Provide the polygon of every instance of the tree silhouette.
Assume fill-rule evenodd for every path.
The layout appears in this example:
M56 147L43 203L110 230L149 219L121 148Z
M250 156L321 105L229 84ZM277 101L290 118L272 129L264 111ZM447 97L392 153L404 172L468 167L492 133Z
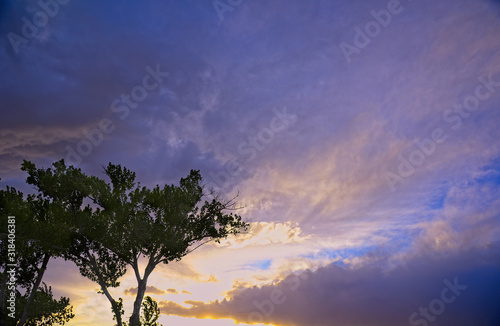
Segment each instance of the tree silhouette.
M107 182L94 176L87 176L79 169L66 166L63 159L53 164L52 168L40 169L28 161L24 161L22 169L29 174L27 182L35 187L45 199L58 204L64 211L68 218L65 224L71 231L73 240L65 258L72 260L79 266L81 274L99 284L100 290L109 300L118 325L122 326L122 299L115 300L107 288L119 286L118 279L125 274L127 265L133 269L137 281L138 287L129 326L140 326L140 311L149 277L157 265L179 260L190 252L208 241L218 241L232 234L236 234L248 226L239 216L229 211L235 208L234 200L224 201L217 195L204 193L200 171L192 170L186 178L181 178L178 186L172 185L157 186L151 189L139 185L135 180L135 173L119 165L110 164L104 168L104 172L111 182ZM141 271L138 264L142 259L147 266ZM86 198L90 203L83 205Z
M60 222L56 207L39 196L29 195L25 200L22 193L8 186L6 190L0 190L0 214L1 220L0 255L6 259L0 260L1 275L0 290L0 325L62 325L74 317L68 298L54 299L50 287L41 282L50 259L62 255L63 251L61 247L68 243L68 234L58 227ZM16 295L13 301L11 294ZM11 215L13 223L9 223ZM8 297L14 305L7 301Z
M145 296L143 301L142 304L142 314L143 314L140 318L140 320L141 326L162 326L158 321L160 313L160 309L159 309L156 301L149 296Z

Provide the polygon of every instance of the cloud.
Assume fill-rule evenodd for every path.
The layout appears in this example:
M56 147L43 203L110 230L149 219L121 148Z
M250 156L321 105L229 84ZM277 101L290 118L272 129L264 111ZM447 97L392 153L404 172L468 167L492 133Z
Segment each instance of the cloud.
M498 169L500 129L499 88L454 131L442 114L474 92L479 77L495 72L494 80L500 80L498 3L486 0L401 1L405 9L347 65L338 45L342 41L352 43L355 28L372 20L369 10L381 10L388 1L255 1L242 3L220 23L211 1L154 1L124 5L70 1L17 56L5 36L0 43L0 108L0 172L3 184L22 185L25 176L18 172L23 157L45 166L65 156L65 148L83 139L82 128L92 128L103 118L111 118L117 128L81 163L84 171L101 177L100 166L111 161L135 170L142 185L176 182L192 168L200 169L209 187L215 183L205 176L224 170L228 161L241 161L240 172L230 178L222 194L239 191L244 208L239 213L253 222L251 232L202 248L178 262L158 266L154 284L161 284L162 277L174 283L168 287L187 288L196 299L211 300L233 286L226 300L210 303L188 300L189 307L168 301L162 304L178 315L228 317L245 320L257 302L270 299L273 289L280 288L288 299L267 319L314 326L337 323L372 325L367 315L392 325L436 296L444 278L470 279L468 290L437 321L450 325L467 293L476 294L477 302L468 302L485 316L495 301L486 302L482 286L465 272L466 258L486 282L490 279L477 257L490 261L499 257L486 255L500 239ZM434 127L446 128L448 139L391 193L383 173L397 170L400 159L416 148L414 143L430 136ZM142 81L145 66L157 64L170 75L123 121L110 109L111 103ZM285 107L298 118L290 129L276 134L269 143L260 142L252 161L238 147L270 125L272 109ZM39 7L36 0L28 2L12 1L1 6L0 34L21 33L23 15L30 18ZM65 295L70 295L78 270L67 271L59 266L47 276L51 284L60 280ZM314 270L294 293L283 279L293 271ZM464 307L464 324L472 314L471 308ZM477 316L476 324L489 324L485 317ZM386 256L373 248L389 248ZM133 293L133 276L126 292ZM432 258L442 254L443 262Z
M39 127L21 128L16 129L8 128L0 129L0 157L4 163L0 169L0 173L4 175L16 175L20 170L20 165L23 159L38 161L42 160L45 163L50 162L46 157L57 157L64 149L64 145L71 139L78 139L81 135L81 131L66 127Z
M263 246L279 244L298 244L303 243L311 237L309 236L303 236L301 228L289 222L282 223L270 222L251 222L248 230L233 237L222 240L220 246L234 249L243 248L249 246Z
M166 290L167 293L172 294L177 294L179 293L176 289L170 288Z
M182 260L177 262L164 265L162 264L158 266L159 271L167 278L181 279L185 279L198 280L203 279L204 275L195 270L192 265L187 262L187 260Z
M176 291L173 289L169 289L166 291L160 289L154 286L146 286L146 290L145 293L147 293L161 295L168 293L173 293L168 290L172 290ZM126 295L136 295L137 293L137 287L131 287L133 288L125 289L123 293Z
M500 285L497 275L500 271L500 248L498 243L487 251L472 250L465 252L456 252L452 255L418 258L389 271L384 271L376 264L367 264L353 269L334 265L323 267L314 272L308 272L298 275L291 275L278 283L257 287L244 287L236 288L229 292L224 300L211 302L185 301L189 308L170 301L159 302L163 314L201 318L226 318L245 323L260 323L295 326L318 325L334 325L344 326L357 325L392 326L408 324L410 315L419 311L420 307L427 308L435 299L439 299L444 288L450 283L466 289L458 294L455 301L446 305L444 311L434 316L439 324L446 325L458 324L463 325L496 325L500 320L497 311L500 294L490 290ZM386 258L378 257L378 263Z
M204 281L204 282L208 283L215 282L219 282L219 281L214 275L210 275L209 278Z

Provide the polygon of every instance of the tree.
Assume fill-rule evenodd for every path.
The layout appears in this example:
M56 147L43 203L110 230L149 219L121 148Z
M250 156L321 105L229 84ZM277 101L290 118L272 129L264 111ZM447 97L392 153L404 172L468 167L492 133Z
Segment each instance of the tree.
M126 273L125 263L99 241L107 236L105 221L100 218L100 210L91 208L89 204L84 205L84 199L93 197L90 190L97 191L98 187L107 186L102 180L83 174L80 169L65 166L64 161L55 162L49 169L37 169L33 162L23 161L22 170L28 172L27 183L35 186L43 199L60 208L60 215L64 216L63 227L65 232L70 234L71 240L68 244L63 254L64 258L73 262L78 266L82 275L99 284L101 289L100 293L104 294L110 302L113 314L119 326L121 326L123 310L121 298L116 301L107 289L119 286L118 279Z
M38 290L35 297L29 314L25 326L40 326L63 325L75 316L72 311L73 306L69 306L69 299L65 297L62 297L58 300L54 300L51 288L44 283ZM25 303L26 297L21 296L20 304L21 308Z
M181 178L179 186L171 185L157 186L151 189L141 186L135 182L135 173L119 165L110 164L103 169L110 183L93 176L88 176L72 166L67 167L62 159L47 169L37 169L33 163L27 161L23 162L23 170L28 172L29 176L27 182L35 186L43 197L61 205L71 214L73 239L73 243L67 257L78 265L82 274L100 285L101 291L109 300L118 325L122 326L121 316L124 312L120 301L113 298L107 289L119 285L118 279L126 272L126 265L133 269L138 285L132 313L129 320L129 326L140 326L140 310L149 277L157 265L179 260L207 241L218 241L232 234L236 234L247 227L240 216L227 211L235 209L234 200L224 201L217 195L204 193L200 171L192 170L186 178ZM147 266L141 271L138 264L142 259ZM92 204L83 205L84 199L88 199Z
M146 296L143 301L142 304L142 311L143 315L140 318L140 322L141 326L163 326L156 321L159 319L160 313L160 309L159 309L156 301L149 296Z
M40 285L50 259L59 255L61 251L60 247L66 240L63 232L58 232L57 225L60 221L56 218L55 209L50 203L37 196L31 195L25 199L22 193L17 191L13 188L7 187L7 190L0 190L0 216L1 220L0 255L6 259L0 260L1 274L0 297L0 325L62 325L74 317L68 298L54 299L50 287Z

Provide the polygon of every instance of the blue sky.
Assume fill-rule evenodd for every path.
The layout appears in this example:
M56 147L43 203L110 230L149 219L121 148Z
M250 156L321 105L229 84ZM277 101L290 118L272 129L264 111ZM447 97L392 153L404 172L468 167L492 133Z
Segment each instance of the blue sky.
M242 216L252 223L251 232L218 245L207 245L181 262L165 266L150 283L158 289L176 288L180 294L157 292L153 295L161 304L163 323L199 326L245 324L258 303L268 299L274 288L290 291L286 281L296 272L309 277L258 323L291 326L314 325L410 325L410 315L440 295L444 279L464 281L469 287L434 320L424 319L430 325L497 325L500 298L491 290L498 286L500 218L500 128L500 2L488 0L396 1L279 0L203 1L63 1L45 10L35 1L13 0L0 3L0 187L8 185L30 192L19 166L24 158L46 167L62 157L91 174L102 176L101 165L111 162L128 166L144 185L175 183L192 169L200 169L206 183L228 198L238 193ZM52 261L47 279L57 294L71 297L77 316L69 325L111 325L107 303L69 262ZM126 275L118 294L134 286L130 275ZM103 300L101 305L92 305L91 300ZM133 297L125 296L127 308Z

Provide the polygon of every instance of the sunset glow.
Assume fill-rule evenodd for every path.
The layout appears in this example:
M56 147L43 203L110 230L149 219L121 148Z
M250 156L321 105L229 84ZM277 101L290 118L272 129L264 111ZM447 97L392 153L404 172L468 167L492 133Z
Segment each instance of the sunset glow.
M236 200L235 211L250 227L219 242L209 241L178 261L158 265L147 280L146 294L157 301L163 326L221 326L244 325L301 326L500 325L500 8L499 0L362 0L358 1L320 0L113 1L9 0L0 2L0 112L0 189L14 187L26 195L36 193L21 168L24 159L46 169L59 160L109 182L102 169L110 162L129 168L144 188L176 184L193 170L200 170L205 196ZM50 259L42 281L51 286L55 297L69 297L75 315L68 326L114 326L110 303L96 282L84 277L74 262L59 257ZM129 266L118 287L108 288L115 299L123 298L124 320L129 321L138 287L136 275ZM17 242L23 241L21 226L16 227ZM148 263L142 256L138 263L143 271Z

